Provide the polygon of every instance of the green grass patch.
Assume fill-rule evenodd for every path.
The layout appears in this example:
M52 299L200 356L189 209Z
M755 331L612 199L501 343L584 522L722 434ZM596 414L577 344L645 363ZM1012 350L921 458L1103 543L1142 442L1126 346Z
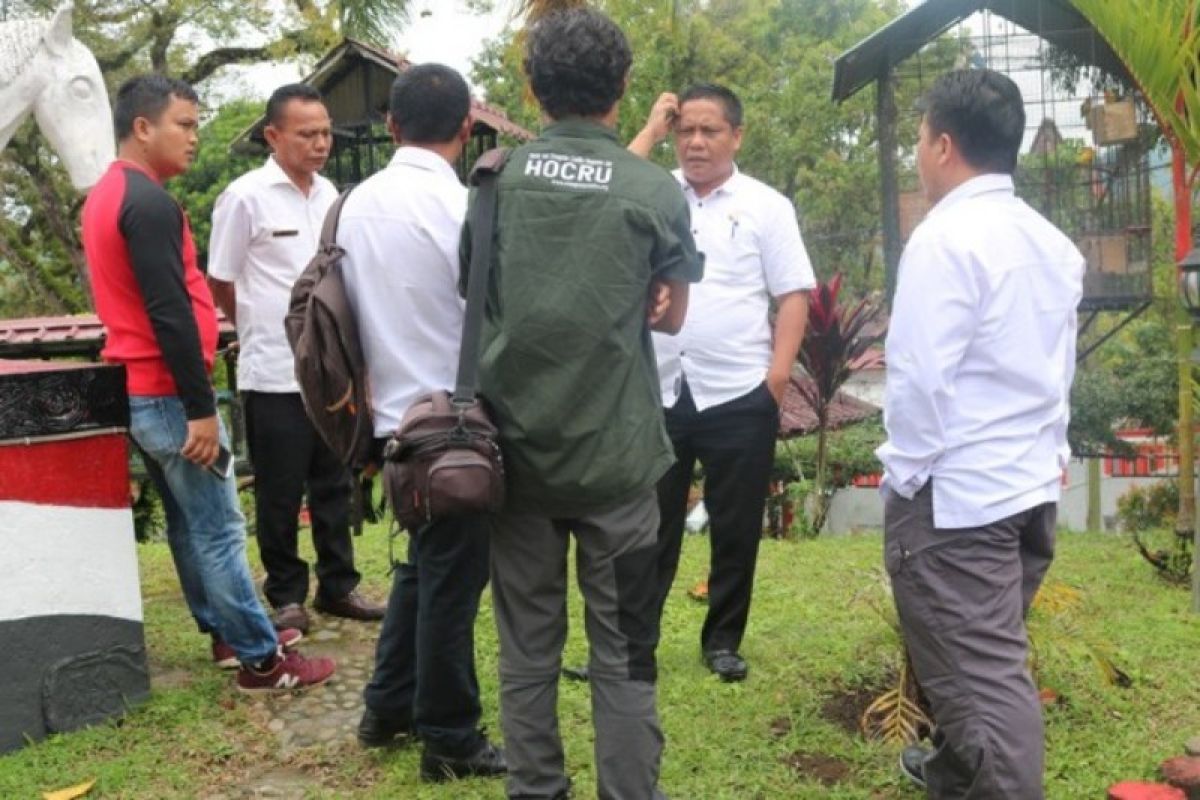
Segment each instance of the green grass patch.
M671 798L874 800L921 797L897 777L895 747L866 742L845 724L897 663L896 637L864 598L879 594L880 538L873 534L799 542L763 541L751 626L743 649L752 669L747 683L721 684L700 663L697 638L705 607L687 597L687 590L707 573L707 539L687 536L679 577L667 610L660 652L659 708L667 738L661 785ZM234 693L230 678L211 669L206 639L197 634L182 602L165 543L140 545L147 642L156 680L151 700L117 723L54 738L0 758L0 797L18 800L96 777L92 798L241 797L262 773L281 771L299 779L294 792L313 797L502 798L502 782L475 780L448 786L423 786L417 779L417 751L365 752L348 745L310 748L284 758L253 712L255 702ZM1056 689L1063 701L1047 711L1047 797L1068 800L1102 797L1107 786L1121 779L1151 779L1160 760L1179 753L1186 738L1200 734L1200 682L1195 679L1200 618L1188 611L1188 591L1161 583L1123 537L1063 533L1050 580L1071 585L1082 597L1065 625L1037 619L1043 684ZM588 688L582 684L561 684L560 711L570 773L579 798L595 797ZM495 634L487 594L476 632L486 723L498 736ZM387 539L380 527L355 540L367 590L379 598L387 591ZM580 599L573 593L566 664L586 663ZM1091 655L1098 646L1134 681L1128 689L1106 684Z

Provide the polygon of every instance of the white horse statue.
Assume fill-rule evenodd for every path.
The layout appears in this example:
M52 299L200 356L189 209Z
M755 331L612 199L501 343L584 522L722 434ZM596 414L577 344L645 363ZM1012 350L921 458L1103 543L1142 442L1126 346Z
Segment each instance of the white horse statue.
M71 6L59 7L51 19L21 19L0 23L0 151L6 145L18 127L32 110L41 130L64 163L75 188L86 189L97 181L114 157L115 151L112 114L101 73L93 54L73 36Z

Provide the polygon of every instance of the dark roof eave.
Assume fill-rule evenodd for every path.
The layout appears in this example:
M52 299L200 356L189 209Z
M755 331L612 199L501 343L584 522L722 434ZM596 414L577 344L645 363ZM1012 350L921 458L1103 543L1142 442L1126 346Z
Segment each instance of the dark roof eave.
M1064 0L926 0L904 14L900 15L844 53L835 61L832 99L836 102L844 101L909 57L954 25L978 11L988 9L1071 53L1086 63L1099 68L1124 80L1132 86L1135 82L1122 61L1077 9Z

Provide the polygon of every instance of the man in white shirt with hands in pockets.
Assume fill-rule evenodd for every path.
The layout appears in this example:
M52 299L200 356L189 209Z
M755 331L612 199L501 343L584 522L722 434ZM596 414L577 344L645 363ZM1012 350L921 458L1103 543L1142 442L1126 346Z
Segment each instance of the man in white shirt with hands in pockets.
M765 503L779 422L779 408L807 323L807 293L816 283L791 201L767 185L739 171L735 162L743 134L743 106L734 92L716 84L696 84L677 97L667 92L659 97L644 128L628 147L645 158L652 146L673 133L679 168L674 173L689 204L694 239L706 258L705 279L692 287L686 322L677 336L653 335L667 428L678 461L657 484L660 513L657 602L659 619L677 570L694 466L698 460L705 472L704 501L710 517L711 564L708 585L710 606L699 638L704 664L724 681L745 680L749 668L739 651L748 620ZM768 319L772 302L776 308L775 326Z
M885 559L899 616L917 678L931 704L935 725L933 753L912 746L903 753L900 766L935 799L1038 800L1043 797L1043 725L1037 692L1026 666L1028 647L1024 617L1052 559L1061 474L1070 454L1066 438L1084 260L1070 239L1014 195L1013 175L1026 126L1020 90L1009 78L985 69L945 74L926 94L916 156L919 177L933 209L913 234L902 256L886 352L885 443L876 453L884 465Z

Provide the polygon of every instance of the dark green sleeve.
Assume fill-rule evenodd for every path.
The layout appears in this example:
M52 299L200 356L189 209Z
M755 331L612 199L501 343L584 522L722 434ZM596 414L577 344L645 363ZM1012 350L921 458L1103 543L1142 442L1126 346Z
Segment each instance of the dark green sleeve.
M462 227L460 237L459 257L460 261L459 267L460 271L458 285L459 295L465 298L467 293L467 285L470 268L472 245L472 233L471 222L474 213L477 195L476 189L472 187L469 191L467 210Z
M657 227L657 238L651 257L652 277L657 280L696 283L703 278L704 255L698 252L691 231L690 211L681 191L672 183L670 194L664 191L662 201L658 206L659 223Z

